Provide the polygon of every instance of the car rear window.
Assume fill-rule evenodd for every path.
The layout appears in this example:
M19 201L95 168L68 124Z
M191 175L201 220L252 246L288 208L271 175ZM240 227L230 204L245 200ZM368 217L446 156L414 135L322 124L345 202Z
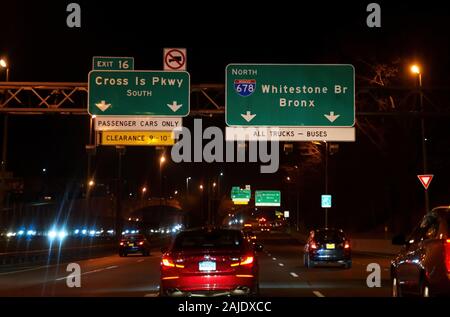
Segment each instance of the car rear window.
M174 249L177 250L192 249L197 248L208 249L239 248L242 246L243 242L242 234L238 231L232 230L216 230L210 231L203 230L199 231L189 231L180 233L176 238L174 244Z
M124 237L125 239L132 240L142 240L144 239L144 235L140 234L136 234L138 235L128 235Z
M338 230L317 230L319 231L315 231L314 239L319 242L324 241L332 241L339 242L344 240L345 238L344 233Z

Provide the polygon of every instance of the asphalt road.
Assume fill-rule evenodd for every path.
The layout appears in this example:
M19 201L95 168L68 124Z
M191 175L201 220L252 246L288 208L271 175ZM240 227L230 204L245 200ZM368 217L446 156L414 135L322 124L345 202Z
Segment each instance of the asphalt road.
M350 270L338 267L321 267L306 269L303 265L302 247L294 240L283 234L271 233L261 237L265 250L259 254L261 296L274 297L280 296L297 297L357 297L390 296L389 267L389 258L358 254L353 254L353 266ZM161 253L155 249L149 257L143 257L139 255L131 255L125 258L115 255L76 262L81 266L81 288L69 288L66 284L66 277L71 273L66 271L67 264L32 267L0 268L0 296L109 296L156 297L158 292L159 278L159 265ZM366 283L366 279L369 274L366 270L368 263L378 263L382 269L381 288L369 288Z

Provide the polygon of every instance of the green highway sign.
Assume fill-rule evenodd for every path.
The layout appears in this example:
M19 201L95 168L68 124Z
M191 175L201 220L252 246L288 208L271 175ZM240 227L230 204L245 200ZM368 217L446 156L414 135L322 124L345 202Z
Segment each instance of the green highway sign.
M182 71L109 71L93 70L89 73L88 80L88 111L90 115L131 116L173 116L180 117L189 115L190 103L190 78L189 73Z
M226 68L225 108L226 122L228 126L284 126L295 127L299 126L308 127L352 127L355 122L355 88L354 79L355 73L353 65L339 64L333 65L321 64L230 64Z
M231 194L231 199L234 201L244 200L249 201L251 197L251 190L249 189L242 189L239 187L232 187Z
M112 57L94 56L93 59L93 65L92 69L95 70L134 70L134 58L132 57Z
M324 208L331 208L332 204L332 196L330 195L321 195L321 207Z
M267 191L263 190L265 191L256 191L255 194L255 206L280 206L281 198L281 192L279 191L269 190L271 191Z

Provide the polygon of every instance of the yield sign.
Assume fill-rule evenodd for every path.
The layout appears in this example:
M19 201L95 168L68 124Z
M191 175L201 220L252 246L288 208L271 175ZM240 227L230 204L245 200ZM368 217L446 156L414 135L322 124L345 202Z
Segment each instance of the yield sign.
M429 189L428 188L434 175L430 174L428 175L417 175L420 181L421 182L425 189Z

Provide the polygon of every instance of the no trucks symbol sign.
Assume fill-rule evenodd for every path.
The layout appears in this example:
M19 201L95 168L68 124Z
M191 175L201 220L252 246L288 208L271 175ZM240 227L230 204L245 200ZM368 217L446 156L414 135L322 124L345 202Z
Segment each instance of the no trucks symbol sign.
M164 70L170 70L185 71L186 69L186 49L184 48L165 48L164 51Z

